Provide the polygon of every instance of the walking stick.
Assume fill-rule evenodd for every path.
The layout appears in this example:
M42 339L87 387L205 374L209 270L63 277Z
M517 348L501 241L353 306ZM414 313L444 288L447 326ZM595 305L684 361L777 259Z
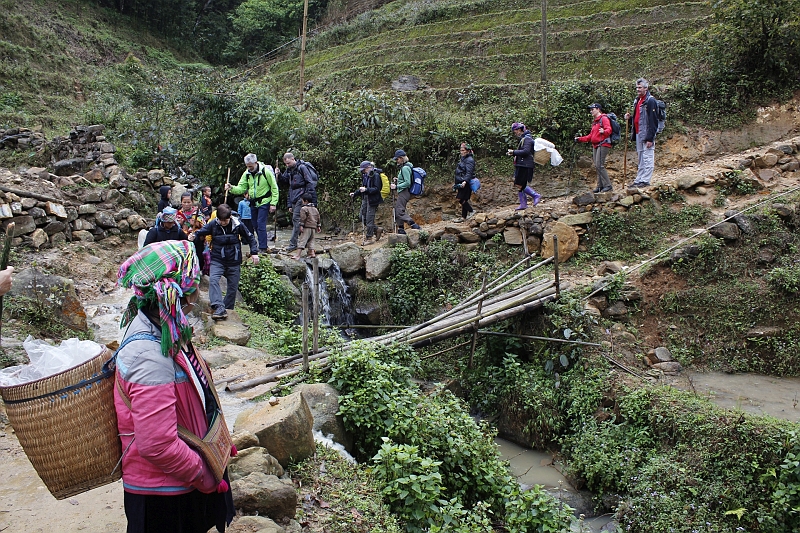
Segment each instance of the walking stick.
M396 189L392 189L392 196L393 210L392 215L393 233L397 233L396 210Z
M629 137L628 132L628 121L626 118L625 125L626 123L625 134L626 141L624 149L623 174L623 186L627 185L627 153Z
M2 250L2 254L0 254L0 270L5 270L8 265L11 241L12 241L15 228L15 222L10 222L7 226ZM3 310L3 296L0 296L0 319L2 318ZM2 341L1 332L0 334L0 345ZM0 327L2 323L2 320L0 320Z
M223 203L227 204L227 202L228 190L227 185L229 185L230 175L230 167L228 167L227 172L226 185L225 190L224 199Z

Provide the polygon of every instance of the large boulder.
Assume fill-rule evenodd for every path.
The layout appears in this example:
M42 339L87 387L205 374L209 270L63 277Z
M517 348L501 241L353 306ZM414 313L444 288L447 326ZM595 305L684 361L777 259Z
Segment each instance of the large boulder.
M28 215L16 216L10 219L3 220L1 225L4 232L6 231L6 228L12 221L15 225L13 235L18 236L29 234L36 230L36 225L33 217Z
M14 281L11 289L8 294L12 296L32 298L42 305L50 309L58 320L72 329L83 331L87 330L87 319L85 311L76 293L73 280L53 275L46 274L34 268L27 268L14 274Z
M313 416L313 430L319 431L325 436L342 445L349 451L353 451L353 436L346 432L342 418L337 415L339 408L339 393L334 387L325 383L318 383L314 384L299 384L293 391L301 393L307 402Z
M256 512L261 515L265 515L275 520L280 520L294 517L296 513L297 499L297 493L291 480L286 480L260 472L254 472L244 477L231 482L232 495L236 508L246 512Z
M559 262L567 261L578 250L579 238L574 228L559 221L552 225L548 232L545 233L542 240L541 253L542 258L548 258L554 256L553 235L557 236L558 242Z
M268 255L269 258L276 272L283 273L291 279L305 278L307 271L307 266L304 261L296 260L286 257L281 257L273 255Z
M730 222L722 222L709 229L709 233L713 236L729 242L737 241L740 237L740 230L737 224Z
M300 461L313 455L315 448L313 436L313 416L306 401L300 393L294 393L280 399L279 403L273 406L268 402L264 402L239 414L236 419L235 426L236 431L249 431L258 437L260 445L268 450L271 455L276 458L285 469L291 461Z
M233 481L243 478L254 472L261 472L268 475L272 475L280 477L284 475L284 469L275 458L270 455L264 447L251 447L240 451L236 457L231 458L228 468L229 472L230 478Z
M366 269L366 279L371 281L383 279L387 278L391 272L391 260L392 250L388 247L382 247L373 251L367 258L365 263Z
M362 249L354 243L347 242L335 247L330 250L331 258L338 264L340 269L343 274L353 274L363 269L365 264L362 254Z

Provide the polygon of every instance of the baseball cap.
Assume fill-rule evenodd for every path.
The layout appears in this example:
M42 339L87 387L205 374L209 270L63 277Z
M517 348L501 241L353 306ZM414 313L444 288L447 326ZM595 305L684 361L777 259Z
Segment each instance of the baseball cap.
M597 109L601 109L603 107L598 103L593 103L587 107L590 109L597 108Z
M512 130L524 129L524 125L522 123L518 122L514 122L511 127Z
M360 167L359 165L360 170L363 170L369 167L374 166L371 161L366 160L361 162Z
M393 157L395 160L401 157L407 156L403 149L398 149L395 153Z

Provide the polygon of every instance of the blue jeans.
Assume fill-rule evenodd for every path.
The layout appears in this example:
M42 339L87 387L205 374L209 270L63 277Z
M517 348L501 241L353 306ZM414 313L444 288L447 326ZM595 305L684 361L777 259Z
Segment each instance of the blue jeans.
M212 260L210 267L209 284L209 299L211 306L214 311L222 311L222 309L234 309L240 276L241 269L241 265L226 266L216 261ZM221 277L225 276L227 283L227 288L224 300L223 299L219 283Z
M269 247L268 242L267 227L270 211L270 204L266 204L255 208L255 216L253 220L255 221L256 234L258 241L259 251L266 251Z

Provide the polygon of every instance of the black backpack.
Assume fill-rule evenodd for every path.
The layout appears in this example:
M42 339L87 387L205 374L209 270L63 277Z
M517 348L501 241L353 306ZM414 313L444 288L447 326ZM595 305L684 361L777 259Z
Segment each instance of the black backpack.
M621 128L616 115L613 113L607 113L606 115L609 120L611 127L612 132L609 140L612 146L617 144L621 139Z
M665 128L666 120L666 105L663 101L656 99L656 113L658 121L658 125L656 133L661 134Z
M315 183L317 183L319 179L319 174L311 163L303 160L299 160L298 162L298 166L303 165L310 170L312 179Z

